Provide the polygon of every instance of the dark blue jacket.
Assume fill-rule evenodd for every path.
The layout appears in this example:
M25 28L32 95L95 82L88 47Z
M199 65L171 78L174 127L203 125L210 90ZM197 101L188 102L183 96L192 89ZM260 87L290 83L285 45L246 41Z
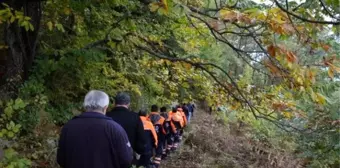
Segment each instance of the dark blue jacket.
M57 154L57 161L60 166L64 168L126 168L130 166L132 159L132 149L124 129L110 118L102 114L94 112L85 112L69 121L63 128L61 134Z
M187 105L189 112L194 112L194 108L193 104L189 104Z

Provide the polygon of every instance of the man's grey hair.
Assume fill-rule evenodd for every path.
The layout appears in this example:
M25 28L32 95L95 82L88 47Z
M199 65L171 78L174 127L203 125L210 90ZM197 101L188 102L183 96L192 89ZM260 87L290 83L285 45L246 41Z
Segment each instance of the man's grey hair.
M91 91L87 93L84 100L84 104L83 105L86 110L89 111L97 110L104 111L104 108L109 105L109 97L105 92L98 90L91 90Z
M120 92L116 95L115 100L115 104L118 105L126 105L130 104L131 99L128 93L122 92Z

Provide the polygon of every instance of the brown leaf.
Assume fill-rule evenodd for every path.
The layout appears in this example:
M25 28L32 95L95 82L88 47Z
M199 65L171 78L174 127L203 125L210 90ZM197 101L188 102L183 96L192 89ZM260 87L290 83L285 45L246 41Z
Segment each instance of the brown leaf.
M288 62L295 63L297 59L297 58L293 52L292 53L291 51L287 52L287 56L286 54Z
M270 56L275 57L276 55L276 51L275 46L271 45L267 47L267 50Z
M295 30L293 26L291 24L285 23L283 26L283 28L287 34L291 34L295 32Z
M332 64L329 64L329 68L330 68L334 71L338 73L340 73L340 67L337 67Z
M325 44L322 44L321 46L327 53L330 48L330 46Z
M309 69L307 70L307 74L306 74L308 79L313 83L315 83L315 76L313 71Z
M192 67L192 65L188 63L182 63L182 65L186 68L184 69L190 70Z
M282 76L282 74L280 72L279 68L271 63L271 61L267 60L263 63L269 68L269 69L272 74L276 76Z
M250 19L246 14L245 16L244 14L240 16L239 19L240 21L246 23L247 24L251 24L252 23L252 19Z
M331 58L327 58L327 60L324 56L323 59L323 61L324 65L328 66L331 65L336 58L334 54Z
M220 12L220 17L225 21L230 22L234 22L238 20L241 15L241 14L235 11L222 9L223 10L218 11Z

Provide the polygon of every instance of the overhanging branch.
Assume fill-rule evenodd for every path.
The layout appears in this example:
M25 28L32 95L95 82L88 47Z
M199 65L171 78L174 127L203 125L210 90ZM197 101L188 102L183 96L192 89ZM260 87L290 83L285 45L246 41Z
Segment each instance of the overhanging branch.
M289 15L293 16L298 19L303 21L312 23L321 24L325 24L340 25L340 21L322 21L312 20L305 18L290 11L286 9L276 0L274 0L275 4L283 11Z

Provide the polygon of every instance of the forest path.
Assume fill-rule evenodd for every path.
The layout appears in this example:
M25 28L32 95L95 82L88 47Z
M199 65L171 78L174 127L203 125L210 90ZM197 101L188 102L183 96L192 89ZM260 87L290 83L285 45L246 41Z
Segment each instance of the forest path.
M161 163L161 168L194 168L207 167L201 163L208 158L205 158L204 154L202 155L203 151L199 152L196 150L201 150L191 141L197 139L201 139L204 144L200 144L201 147L206 145L205 144L210 142L204 142L203 138L210 135L212 136L212 130L210 129L213 124L214 118L208 114L204 111L200 109L195 111L190 123L185 130L182 143L179 149L174 152ZM200 134L206 134L203 136Z
M222 121L217 119L214 115L210 115L206 112L198 108L195 112L190 124L185 130L183 140L180 148L173 153L161 163L161 168L301 168L299 161L290 154L270 148L263 147L262 143L253 143L246 135L248 131L244 129L240 130L236 124L226 124Z

